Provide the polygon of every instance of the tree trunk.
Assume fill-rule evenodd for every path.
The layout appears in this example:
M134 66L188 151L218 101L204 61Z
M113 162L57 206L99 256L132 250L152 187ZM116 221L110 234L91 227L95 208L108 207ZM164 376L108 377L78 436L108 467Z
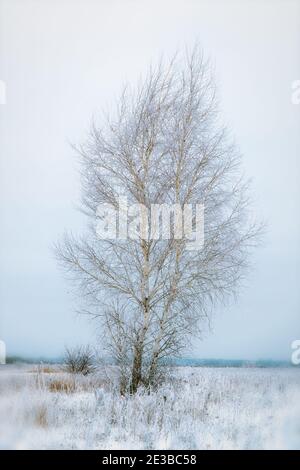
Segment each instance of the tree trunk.
M150 365L149 369L148 378L148 385L152 385L154 382L155 375L157 371L158 359L158 352L155 352L153 355Z
M130 393L132 394L136 393L137 390L141 382L142 378L142 345L138 345L135 349L133 361L131 380L130 389Z

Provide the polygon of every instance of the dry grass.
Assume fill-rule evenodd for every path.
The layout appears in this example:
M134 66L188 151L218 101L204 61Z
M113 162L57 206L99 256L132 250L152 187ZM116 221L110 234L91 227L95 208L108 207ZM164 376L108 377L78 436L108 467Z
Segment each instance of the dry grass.
M56 374L60 372L59 368L52 366L46 365L44 366L37 366L36 368L28 370L28 373L37 373L52 374Z
M37 408L34 422L36 426L40 427L45 428L48 426L47 411L47 407L44 405L42 405L38 408Z
M76 386L75 380L74 380L64 377L60 378L58 378L49 382L47 385L50 392L58 393L58 392L70 394L75 392L77 387Z
M55 368L51 369L38 367L35 371L31 370L32 381L31 382L37 390L47 390L53 393L60 393L69 394L77 392L94 392L95 389L102 388L110 388L110 383L106 377L100 376L97 374L91 374L87 376L83 376L82 374L73 374L65 372L59 368Z
M43 373L48 374L53 374L58 372L58 370L53 367L49 366L44 366L46 367L42 367L40 371Z

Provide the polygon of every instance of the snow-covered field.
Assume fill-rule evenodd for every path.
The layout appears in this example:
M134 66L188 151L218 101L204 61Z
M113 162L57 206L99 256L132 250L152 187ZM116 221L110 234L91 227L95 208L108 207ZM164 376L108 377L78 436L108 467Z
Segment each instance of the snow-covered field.
M50 367L37 372L34 366L0 366L0 448L11 449L212 449L300 449L300 368L281 369L179 368L173 370L172 377L158 392L137 394L132 397L120 397L113 384L109 384L103 371L91 377L71 377Z

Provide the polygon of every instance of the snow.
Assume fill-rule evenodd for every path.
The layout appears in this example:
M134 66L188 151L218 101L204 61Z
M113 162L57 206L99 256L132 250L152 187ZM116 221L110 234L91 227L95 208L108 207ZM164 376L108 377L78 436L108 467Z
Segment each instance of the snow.
M0 365L0 448L5 449L290 449L300 449L300 369L296 367L277 369L239 368L174 368L168 381L156 392L147 393L142 391L131 397L121 397L113 382L109 382L102 371L89 377L70 377L56 369L50 373L38 372L31 366L21 367ZM64 392L50 386L55 382L67 382L69 388Z

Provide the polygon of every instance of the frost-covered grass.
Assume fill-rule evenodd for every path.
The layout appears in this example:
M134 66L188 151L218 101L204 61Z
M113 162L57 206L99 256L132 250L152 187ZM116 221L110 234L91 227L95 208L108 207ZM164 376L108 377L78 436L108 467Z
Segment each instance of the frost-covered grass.
M114 385L109 383L102 372L89 377L69 376L52 367L38 372L32 367L1 366L0 371L0 447L18 449L136 449L271 449L300 449L300 368L282 369L184 368L173 369L172 377L158 392L146 393L141 392L132 397L121 397Z

